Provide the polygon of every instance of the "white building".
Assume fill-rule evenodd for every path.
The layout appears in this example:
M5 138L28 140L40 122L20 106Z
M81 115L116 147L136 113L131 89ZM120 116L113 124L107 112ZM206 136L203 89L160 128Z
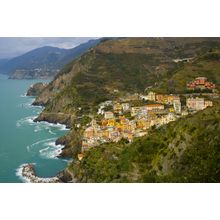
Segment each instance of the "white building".
M124 112L129 110L130 108L130 107L129 103L122 103L122 108Z
M146 100L152 101L156 101L156 93L152 92L149 92L148 95L140 95L140 98Z
M189 98L186 100L186 104L188 109L197 111L202 110L205 108L205 103L204 98L201 98L197 97L195 98Z
M109 111L104 113L104 118L107 119L113 119L114 118L114 114L111 112Z
M179 99L174 99L173 102L173 106L176 113L179 114L181 113L181 103Z

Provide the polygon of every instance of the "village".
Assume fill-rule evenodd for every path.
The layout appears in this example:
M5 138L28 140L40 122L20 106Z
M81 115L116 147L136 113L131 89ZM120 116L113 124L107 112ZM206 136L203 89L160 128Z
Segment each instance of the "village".
M157 128L165 124L167 124L189 114L193 114L208 107L214 106L212 101L211 101L209 96L202 95L202 93L196 95L192 93L193 95L188 94L184 96L183 94L157 94L150 90L147 95L140 94L136 94L136 98L141 104L134 106L133 99L124 101L113 101L109 100L99 104L99 108L97 114L101 116L100 121L93 118L91 122L84 132L82 141L81 152L78 156L79 161L83 158L84 152L93 147L95 147L103 143L112 142L117 142L123 139L131 143L135 137L141 137L147 135L149 129L153 126ZM208 82L207 78L203 77L197 77L194 81L187 84L186 86L188 90L194 90L198 89L202 90L209 89L213 91L213 95L216 91L214 83Z

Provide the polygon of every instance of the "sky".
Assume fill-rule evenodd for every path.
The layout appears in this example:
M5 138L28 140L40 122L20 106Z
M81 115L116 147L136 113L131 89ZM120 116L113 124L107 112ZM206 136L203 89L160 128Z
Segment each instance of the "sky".
M52 46L62 48L66 48L66 49L75 47L82 43L86 42L91 39L94 39L91 37L40 37L0 37L0 59L5 58L11 58L25 53L33 49L44 46Z

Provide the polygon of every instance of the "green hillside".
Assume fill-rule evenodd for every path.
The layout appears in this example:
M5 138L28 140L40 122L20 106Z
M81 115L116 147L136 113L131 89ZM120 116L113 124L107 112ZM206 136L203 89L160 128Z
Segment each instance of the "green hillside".
M180 65L176 70L170 72L165 80L161 81L154 89L155 91L163 93L168 93L166 92L175 93L186 93L186 84L191 81L195 79L197 77L202 76L207 77L210 81L216 83L218 90L220 86L220 48L215 48L197 57L192 61L191 62Z
M136 139L133 143L129 144L124 141L116 144L104 144L98 147L91 149L80 163L72 163L68 169L72 172L79 182L220 182L220 167L219 163L220 157L220 107L219 103L216 107L210 108L174 122L156 129L151 130L148 136L142 138Z
M70 132L57 140L57 144L66 145L60 156L76 158L77 154L81 151L82 134L87 124L93 117L97 117L97 107L100 102L107 100L115 100L136 93L143 93L147 90L154 90L161 93L186 93L186 83L199 76L205 76L211 81L216 83L218 90L220 83L220 59L220 40L216 38L122 38L124 39L105 40L76 60L70 62L42 92L33 104L46 106L43 111L36 120L67 124L71 128ZM158 129L150 130L149 135L135 140L131 145L126 142L104 144L90 150L81 162L73 162L66 171L75 176L79 182L220 182L218 162L219 154L220 107L218 103L213 107L170 123ZM187 62L175 62L175 59L192 58ZM80 123L80 128L75 127Z
M82 112L89 113L99 102L109 99L114 99L129 93L142 92L147 88L152 86L161 91L167 90L167 85L170 79L174 81L175 91L182 90L185 86L187 81L204 73L194 70L195 74L191 74L187 69L190 64L176 63L173 60L177 58L192 57L196 58L219 45L219 39L210 38L124 38L126 39L108 40L103 42L78 59L67 65L55 79L50 83L48 87L34 103L46 105L45 112L61 112L74 114L79 107L82 108ZM219 63L214 64L211 60L210 65L215 65L216 67L209 67L214 69L210 79L219 83L217 68ZM205 75L209 75L208 70ZM114 90L118 91L116 94Z

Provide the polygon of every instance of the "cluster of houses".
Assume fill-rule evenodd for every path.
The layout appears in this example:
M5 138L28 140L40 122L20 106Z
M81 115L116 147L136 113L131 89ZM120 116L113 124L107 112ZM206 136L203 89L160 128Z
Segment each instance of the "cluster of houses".
M148 129L153 126L159 127L160 126L168 123L175 120L180 117L206 108L213 105L212 101L199 97L186 97L186 105L182 106L181 100L179 95L165 94L157 94L154 92L150 92L146 95L139 94L139 100L144 100L146 104L139 106L133 106L128 102L121 102L108 101L104 102L99 105L98 114L102 116L102 120L97 120L93 119L90 124L85 130L83 135L82 146L82 153L77 156L81 160L84 152L91 148L107 142L117 142L121 140L121 139L125 139L130 142L132 141L134 137L139 137L147 135ZM112 110L105 110L110 109Z
M122 138L127 139L130 143L134 137L140 137L146 135L149 128L155 125L158 126L169 123L171 121L177 120L175 114L171 112L167 112L163 104L150 104L142 106L134 107L130 107L129 103L114 103L113 106L113 111L106 111L103 115L103 119L99 122L93 119L89 127L86 128L83 135L82 146L82 152L86 151L92 147L97 146L102 143L111 142L119 142ZM124 114L129 112L131 117L125 117Z
M209 80L205 77L198 77L193 81L189 82L187 85L187 89L192 90L198 89L202 90L209 89L207 90L211 90L213 91L216 87L217 86L213 83L208 81Z

